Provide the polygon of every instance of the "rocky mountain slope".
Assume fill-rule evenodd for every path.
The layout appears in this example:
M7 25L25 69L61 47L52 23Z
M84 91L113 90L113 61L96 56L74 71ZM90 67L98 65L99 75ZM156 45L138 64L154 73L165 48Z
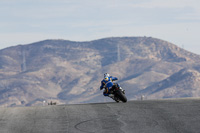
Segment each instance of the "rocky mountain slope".
M200 56L192 53L180 48L175 45L165 41L149 37L114 37L85 42L76 42L64 40L46 40L26 45L20 45L0 50L0 106L21 106L42 105L44 101L54 101L58 103L76 103L101 102L106 99L102 96L102 91L99 90L100 82L103 77L103 73L107 72L114 76L118 76L120 85L126 90L127 99L136 99L143 95L148 98L166 98L189 97L196 97L200 95L199 88Z

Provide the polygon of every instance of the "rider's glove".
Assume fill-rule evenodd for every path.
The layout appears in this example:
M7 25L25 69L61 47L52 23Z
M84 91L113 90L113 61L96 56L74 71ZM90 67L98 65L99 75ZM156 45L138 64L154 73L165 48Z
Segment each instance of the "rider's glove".
M100 90L104 89L106 87L104 86L101 88L100 86Z
M103 90L105 87L103 85L102 89L100 86L100 90Z

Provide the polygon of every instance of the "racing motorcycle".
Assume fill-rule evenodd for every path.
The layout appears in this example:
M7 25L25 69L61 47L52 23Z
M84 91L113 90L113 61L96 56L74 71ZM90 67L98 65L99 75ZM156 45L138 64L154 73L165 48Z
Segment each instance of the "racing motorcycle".
M125 90L122 89L122 87L119 87L121 86L117 83L113 83L113 84L112 88L111 88L109 93L114 95L114 97L110 97L117 102L120 102L121 101L125 103L126 101L127 103L127 99L125 95Z

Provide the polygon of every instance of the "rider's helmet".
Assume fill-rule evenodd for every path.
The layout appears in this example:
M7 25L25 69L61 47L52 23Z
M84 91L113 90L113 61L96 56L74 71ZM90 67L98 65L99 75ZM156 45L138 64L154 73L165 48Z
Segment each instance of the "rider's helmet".
M111 76L107 73L105 73L104 76L104 78L109 77Z
M107 77L103 78L107 81L110 79Z

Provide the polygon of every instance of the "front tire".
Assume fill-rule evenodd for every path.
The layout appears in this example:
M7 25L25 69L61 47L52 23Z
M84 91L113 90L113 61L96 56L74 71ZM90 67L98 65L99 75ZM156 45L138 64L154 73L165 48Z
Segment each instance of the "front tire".
M127 98L126 97L122 92L118 90L116 94L117 94L117 96L121 101L125 103L126 101L127 103Z

